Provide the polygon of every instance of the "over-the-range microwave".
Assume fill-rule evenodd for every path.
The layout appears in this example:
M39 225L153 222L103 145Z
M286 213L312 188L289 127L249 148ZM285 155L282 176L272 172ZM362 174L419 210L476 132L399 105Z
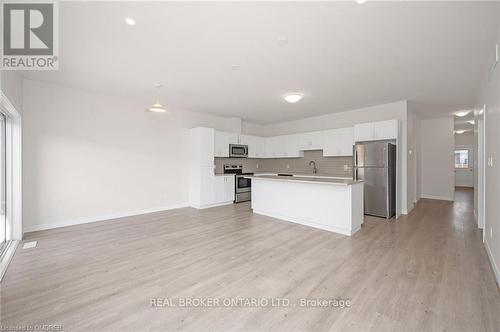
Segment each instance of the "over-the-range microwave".
M234 144L230 144L229 147L229 157L236 158L247 158L248 156L248 146L246 145Z

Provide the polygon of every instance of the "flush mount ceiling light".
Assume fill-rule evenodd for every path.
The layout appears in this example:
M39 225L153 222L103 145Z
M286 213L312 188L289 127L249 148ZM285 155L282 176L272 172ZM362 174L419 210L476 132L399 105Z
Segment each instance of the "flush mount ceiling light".
M356 3L359 4L363 4L368 0L356 0Z
M470 113L470 111L459 111L461 112L456 112L455 115L459 117L463 117Z
M158 94L157 101L151 105L152 106L148 108L147 111L155 113L167 113L167 111L160 102L159 99L159 91ZM155 84L155 87L159 90L163 85L161 84Z
M136 24L135 20L129 17L125 19L125 21L128 25L133 26Z
M469 121L467 121L469 124L474 125L475 123L475 121L473 120Z
M283 97L287 102L291 103L295 103L299 101L303 98L303 95L299 93L290 93L283 96Z
M455 133L458 134L462 134L466 131L464 130L456 130Z

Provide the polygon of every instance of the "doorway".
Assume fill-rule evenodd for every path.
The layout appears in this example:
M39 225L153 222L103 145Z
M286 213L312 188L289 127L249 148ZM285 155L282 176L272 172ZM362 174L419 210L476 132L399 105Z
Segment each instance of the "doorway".
M471 188L474 187L474 148L471 146L457 146L454 153L455 165L455 187L467 187Z
M7 204L6 199L6 118L4 114L0 113L0 257L6 247L7 239L7 227L6 208Z

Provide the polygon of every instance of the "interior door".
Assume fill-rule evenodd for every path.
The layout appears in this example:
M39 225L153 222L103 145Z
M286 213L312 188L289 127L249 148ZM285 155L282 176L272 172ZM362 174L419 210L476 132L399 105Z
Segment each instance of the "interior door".
M473 180L474 173L473 151L473 147L457 147L455 151L455 186L462 187L474 187L474 178Z
M4 115L0 113L0 254L5 247L6 242L7 238L6 227L6 162L6 119Z

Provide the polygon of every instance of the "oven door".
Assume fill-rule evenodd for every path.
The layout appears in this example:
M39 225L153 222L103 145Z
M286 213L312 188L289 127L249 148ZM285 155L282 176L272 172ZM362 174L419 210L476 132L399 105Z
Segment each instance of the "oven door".
M241 175L237 175L236 178L236 193L240 193L249 192L251 191L251 179L249 178L245 178L245 177Z
M248 157L248 146L246 145L240 145L230 144L229 147L230 157L235 157L244 158Z

